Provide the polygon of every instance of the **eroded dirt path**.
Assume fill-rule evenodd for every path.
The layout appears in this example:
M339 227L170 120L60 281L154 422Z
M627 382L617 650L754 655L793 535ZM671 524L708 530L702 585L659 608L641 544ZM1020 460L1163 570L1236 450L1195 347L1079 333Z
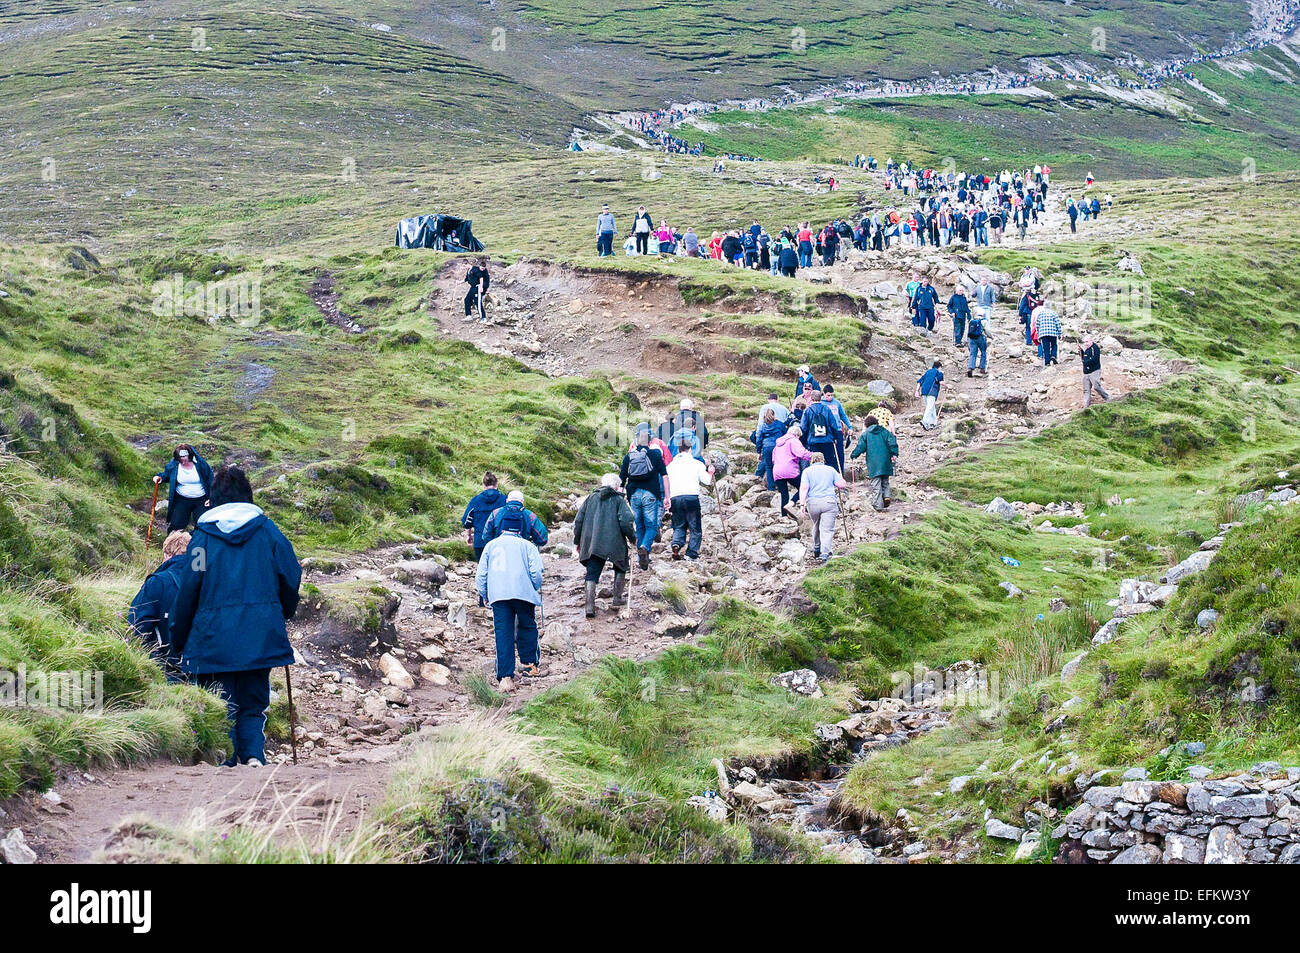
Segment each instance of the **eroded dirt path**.
M305 839L345 835L381 798L393 766L418 730L463 721L495 703L483 689L493 675L494 649L490 612L476 607L472 563L443 566L415 546L369 551L332 564L305 561L304 606L290 636L303 662L293 669L301 728L300 763L236 769L162 763L111 771L65 774L54 787L64 802L56 807L29 793L6 802L6 827L22 826L43 862L87 861L104 847L117 823L137 813L175 824L200 811L212 825L276 821ZM815 294L827 283L867 295L872 304L865 372L832 381L851 406L871 402L865 383L887 380L894 392L880 401L892 409L901 451L894 506L882 514L870 510L860 481L850 495L847 527L852 546L890 537L943 498L926 480L943 464L999 442L1027 437L1069 417L1081 407L1078 356L1063 344L1060 365L1044 369L1015 323L1013 287L994 310L988 377L965 377L965 348L953 345L950 321L942 313L932 336L913 329L901 295L886 293L888 284L901 289L913 268L930 269L945 301L957 277L982 270L961 258L961 249L898 251L886 259L852 252L846 261L804 272ZM756 458L747 438L764 395L756 386L752 406L738 407L708 392L695 394L710 417L714 449L726 451L731 471L720 484L728 533L711 505L704 518L706 544L699 563L674 562L657 553L649 572L633 571L630 609L613 613L603 593L594 621L582 615L582 568L572 555L572 524L555 526L544 556L543 650L549 677L523 683L506 705L513 710L545 689L561 685L608 655L641 660L691 637L716 598L727 595L779 609L811 568L808 527L783 514L753 473ZM526 263L493 285L531 308L543 350L534 354L516 325L461 322L459 272L443 272L430 308L445 333L533 360L552 373L629 370L648 377L644 351L654 337L704 320L683 303L676 284L637 276L591 276L565 266ZM1154 353L1126 347L1106 337L1104 379L1114 398L1161 383L1178 370ZM934 356L944 361L947 378L939 430L923 432L913 383ZM615 327L634 322L644 342L639 353L624 340L602 345L590 335L592 321ZM386 654L401 663L414 684L381 675L379 659ZM268 750L281 763L289 758L286 744ZM992 399L998 391L1023 395L1023 401ZM579 500L570 497L559 509L572 514ZM716 369L702 353L698 369ZM687 369L662 367L664 377ZM583 308L561 304L582 298Z

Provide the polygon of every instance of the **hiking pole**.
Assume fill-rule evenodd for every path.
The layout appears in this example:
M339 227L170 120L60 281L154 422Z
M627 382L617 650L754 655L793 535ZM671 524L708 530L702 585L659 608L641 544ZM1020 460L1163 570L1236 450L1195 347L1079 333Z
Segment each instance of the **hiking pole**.
M146 542L146 550L149 548L155 512L159 486L160 484L156 482L154 485L153 499L151 505L150 515L147 527Z
M286 681L286 691L288 703L291 732L291 743L292 759L294 764L298 765L298 758L296 742L296 735L297 725L296 714L292 694L292 689L289 664L284 666Z
M724 539L729 549L731 545L729 533L726 526L725 517L721 500L716 490L716 485L710 485L710 494L714 500L717 508Z

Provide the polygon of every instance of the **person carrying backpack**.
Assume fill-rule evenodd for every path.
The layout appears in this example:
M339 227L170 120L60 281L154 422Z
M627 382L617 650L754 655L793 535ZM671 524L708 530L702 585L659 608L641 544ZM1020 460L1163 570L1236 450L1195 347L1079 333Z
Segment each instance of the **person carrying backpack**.
M169 683L180 682L179 657L173 652L170 629L170 616L179 587L181 575L185 569L185 557L191 537L188 532L176 531L167 535L163 545L164 562L147 577L131 604L128 613L128 623L132 631L138 636L151 657L161 666Z
M585 567L585 616L592 619L596 613L595 601L598 582L607 562L612 564L614 573L611 607L619 610L626 605L625 592L629 568L628 544L636 541L637 537L632 511L618 488L620 480L616 473L603 474L600 488L588 496L580 506L574 521L574 537L580 563Z
M548 543L549 533L543 522L531 511L524 507L524 497L522 491L514 490L509 493L506 504L492 512L488 518L483 534L484 546L508 530L512 530L538 547L543 547Z
M639 206L634 218L633 233L635 240L635 247L637 255L646 255L649 251L649 239L654 230L652 218L644 206Z
M867 473L870 484L872 505L877 512L884 511L890 504L890 478L894 472L894 466L899 450L895 435L880 424L878 418L873 415L866 418L864 430L851 455L851 459L866 453Z
M974 313L970 321L967 334L969 353L969 361L967 374L968 378L973 376L978 356L978 368L983 375L988 376L986 371L988 338L987 329L987 323L989 315L988 308L978 308Z
M463 513L461 523L467 532L467 542L473 547L475 560L481 557L482 550L487 541L485 534L488 520L491 514L506 503L506 497L498 490L498 478L490 471L484 474L482 482L484 489L469 501Z
M620 468L619 478L627 497L634 523L639 569L648 570L651 550L658 540L662 518L667 480L666 464L661 450L651 445L651 435L648 427L637 431L635 446L625 455Z
M827 464L832 465L838 460L835 451L836 435L842 433L841 425L838 416L820 391L813 391L814 400L803 413L800 424L805 436L805 445L811 453L822 453Z

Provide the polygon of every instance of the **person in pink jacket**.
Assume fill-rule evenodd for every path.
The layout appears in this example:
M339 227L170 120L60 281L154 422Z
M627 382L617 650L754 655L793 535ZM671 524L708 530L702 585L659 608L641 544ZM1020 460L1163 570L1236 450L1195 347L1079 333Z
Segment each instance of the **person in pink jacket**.
M801 442L802 430L796 423L785 435L778 439L772 452L773 468L773 476L780 494L783 513L790 502L790 490L794 490L794 502L798 501L798 490L801 473L801 462L808 462L812 455Z

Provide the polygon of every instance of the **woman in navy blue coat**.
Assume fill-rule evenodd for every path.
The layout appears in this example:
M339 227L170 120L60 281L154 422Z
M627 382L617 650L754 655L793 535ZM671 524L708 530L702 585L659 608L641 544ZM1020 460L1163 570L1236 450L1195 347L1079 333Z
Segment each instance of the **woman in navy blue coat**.
M172 458L164 469L154 476L154 483L168 482L168 533L186 529L202 514L209 504L209 496L213 478L213 471L209 464L195 452L191 445L181 444L175 448Z
M301 569L291 543L254 503L248 479L239 467L221 467L213 478L212 507L200 517L190 543L171 620L171 641L182 671L204 686L217 688L227 704L234 752L225 765L265 763L265 712L269 705L270 669L295 661L284 622L294 616L298 602Z

